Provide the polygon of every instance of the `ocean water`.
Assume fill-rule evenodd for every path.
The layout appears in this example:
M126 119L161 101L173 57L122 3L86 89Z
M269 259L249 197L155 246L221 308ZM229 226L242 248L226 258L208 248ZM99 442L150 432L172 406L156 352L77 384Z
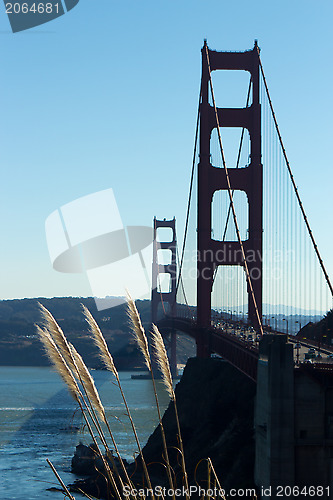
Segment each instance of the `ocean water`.
M46 461L46 457L53 463L65 484L73 482L77 477L70 472L71 460L76 446L81 442L89 446L91 441L76 403L71 397L59 376L51 368L37 367L0 367L0 500L64 499L61 492L47 491L47 488L60 486ZM131 461L137 450L125 412L124 404L118 389L111 374L107 371L93 370L92 374L99 392L118 446L123 457ZM131 372L121 372L120 376L122 384L142 445L144 445L157 423L155 402L151 380L131 380ZM161 382L157 382L160 403L163 409L167 407L169 400ZM78 494L74 494L76 499L85 498Z

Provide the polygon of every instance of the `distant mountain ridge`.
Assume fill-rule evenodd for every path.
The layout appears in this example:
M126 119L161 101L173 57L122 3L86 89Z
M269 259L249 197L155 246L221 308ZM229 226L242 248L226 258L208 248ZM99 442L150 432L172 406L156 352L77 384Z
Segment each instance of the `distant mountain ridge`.
M125 304L106 310L98 311L93 297L67 297L43 298L34 298L4 300L0 301L0 365L29 366L48 366L49 362L43 351L41 344L36 333L35 325L41 323L41 316L38 303L43 304L54 316L68 338L74 345L82 356L89 367L98 368L102 367L97 350L89 334L88 327L83 315L81 303L89 309L99 325L105 337L116 364L119 370L131 370L144 368L142 357L130 332ZM189 355L194 355L194 343L192 339L180 335L178 353L178 362L184 363ZM142 319L143 326L148 329L150 325L150 300L138 300L136 304Z

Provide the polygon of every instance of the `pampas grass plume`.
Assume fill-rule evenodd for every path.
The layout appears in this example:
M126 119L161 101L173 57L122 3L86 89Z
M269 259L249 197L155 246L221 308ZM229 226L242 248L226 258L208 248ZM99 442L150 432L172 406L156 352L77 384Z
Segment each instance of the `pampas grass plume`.
M171 373L170 366L162 336L156 325L153 324L151 333L152 337L152 342L156 360L161 372L163 381L166 388L170 396L174 401L175 395L173 387L173 382Z
M89 327L92 334L95 345L98 347L100 356L107 369L112 372L118 380L118 372L116 368L114 363L113 358L110 353L106 342L104 337L97 323L90 312L87 307L81 304L83 309L84 315Z
M42 342L46 353L51 362L55 368L66 384L70 392L74 399L78 402L79 400L80 392L77 384L74 377L65 360L56 345L54 341L46 329L43 329L37 326L37 331Z
M148 341L143 327L141 321L139 314L134 301L128 292L126 291L127 300L128 308L128 315L130 322L130 326L134 336L137 341L139 347L144 357L146 365L149 371L151 371L151 362L148 345Z
M44 323L44 325L49 334L53 339L58 348L70 369L75 373L76 369L72 356L68 342L62 330L48 309L39 302L39 305Z
M69 344L71 352L76 364L81 381L93 406L100 416L101 420L104 422L106 422L105 410L101 401L93 379L88 370L88 369L79 353L78 353L73 345Z

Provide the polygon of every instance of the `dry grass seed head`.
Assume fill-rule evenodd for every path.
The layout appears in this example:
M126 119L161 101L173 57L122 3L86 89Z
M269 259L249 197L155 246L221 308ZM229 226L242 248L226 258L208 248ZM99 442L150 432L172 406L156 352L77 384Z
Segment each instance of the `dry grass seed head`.
M93 379L88 370L88 369L79 353L78 353L73 345L69 343L70 349L72 354L79 372L82 382L90 400L93 406L100 416L101 420L104 422L106 421L105 412L103 405L101 401L96 387Z
M153 328L152 335L152 342L156 360L162 375L163 382L171 398L174 399L175 395L173 387L172 375L171 374L170 366L162 336L157 327L153 323L152 328Z
M42 342L46 353L51 362L68 387L69 391L75 400L77 401L79 400L80 392L74 377L66 362L48 331L37 326L37 331Z
M148 341L143 327L141 321L139 314L134 301L128 292L126 292L128 309L127 308L127 312L130 322L130 327L133 334L144 357L147 368L151 371L151 362L148 345Z
M108 370L112 372L117 379L118 377L118 373L104 337L98 325L89 310L81 303L83 309L84 315L89 327L92 334L95 345L98 347L99 351L100 357Z
M56 321L53 316L46 307L39 303L39 305L41 312L45 328L46 328L49 334L53 339L58 348L65 360L67 364L74 373L76 373L76 369L69 346L68 342L62 330Z

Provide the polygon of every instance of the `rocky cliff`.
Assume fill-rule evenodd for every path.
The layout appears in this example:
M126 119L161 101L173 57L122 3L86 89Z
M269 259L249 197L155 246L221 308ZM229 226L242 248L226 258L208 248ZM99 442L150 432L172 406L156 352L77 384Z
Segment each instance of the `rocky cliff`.
M188 361L182 378L176 388L176 396L185 453L185 460L190 484L195 485L197 480L203 487L207 486L207 463L202 460L210 456L222 486L227 492L232 488L254 488L253 479L254 457L254 439L253 424L255 384L222 359L201 359L193 358ZM157 428L149 439L143 451L154 485L167 486L163 467L161 430ZM176 423L173 404L170 404L163 417L163 422L170 454L170 461L176 475L177 485L182 485L182 476L179 464L179 456L173 447L178 447ZM99 490L102 498L108 498L102 480L92 473L92 477L79 484L96 496ZM128 466L135 482L139 487L142 483L142 472L139 464ZM80 460L76 460L74 464L79 465Z

